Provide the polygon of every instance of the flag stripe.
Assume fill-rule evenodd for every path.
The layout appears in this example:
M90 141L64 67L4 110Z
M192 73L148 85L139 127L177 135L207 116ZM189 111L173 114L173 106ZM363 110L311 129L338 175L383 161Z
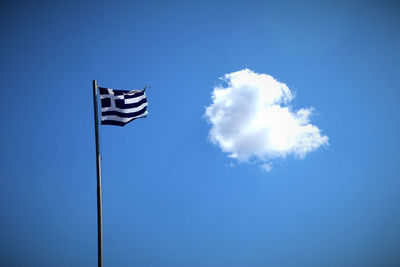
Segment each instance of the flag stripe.
M133 99L126 100L118 99L113 99L109 98L101 99L101 103L103 108L111 107L111 101L114 101L116 107L125 109L126 108L133 108L138 107L145 103L147 103L147 99L143 96L133 100L135 100L136 101L132 101Z
M145 97L145 93L144 90L142 90L137 93L131 94L120 95L116 94L115 95L105 94L101 94L100 97L102 99L112 98L119 99L134 99L143 96ZM129 93L128 90L127 92Z
M147 112L143 112L145 113L135 116L134 116L123 118L117 115L112 115L102 116L102 122L105 121L110 120L122 122L126 123L135 118L140 118L145 117L149 114Z
M147 102L146 98L143 99L137 102L131 103L129 104L125 103L126 101L125 99L124 101L120 100L116 101L116 107L125 109L134 108L141 106Z
M100 124L105 125L113 125L120 126L124 126L126 123L118 121L110 120L105 120L100 122L102 123Z
M102 117L107 117L105 116L113 115L118 116L122 118L130 118L138 116L146 112L147 106L145 106L145 107L135 112L128 113L120 112L114 109L115 110L111 110L102 112Z
M114 93L112 94L115 96L125 96L125 98L134 98L145 94L145 89L141 90L134 90L130 91L124 90L118 90L103 88L99 87L100 93L101 96L105 96L110 95L110 91Z
M127 99L126 97L124 103L127 104L133 104L138 102L144 99L147 103L146 96L144 95L140 96L139 96L135 98L129 98Z
M102 115L108 115L103 113L107 112L112 111L117 111L121 113L133 113L138 112L146 108L148 104L147 102L146 102L141 105L137 107L132 108L128 108L124 109L125 108L111 107L105 107L101 109L102 113Z
M141 91L137 90L139 91L132 91L126 94L125 95L125 99L129 99L138 97L146 95L145 94L145 90L139 90Z

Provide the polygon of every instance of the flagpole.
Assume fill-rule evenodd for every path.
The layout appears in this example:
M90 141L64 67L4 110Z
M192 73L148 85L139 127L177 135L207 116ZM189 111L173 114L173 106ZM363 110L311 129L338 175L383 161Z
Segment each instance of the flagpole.
M96 152L96 160L97 182L97 219L98 241L98 267L103 267L103 240L102 235L103 237L102 224L102 201L101 178L101 158L100 154L99 133L98 108L97 100L98 88L97 81L93 79L93 94L94 110L95 130Z

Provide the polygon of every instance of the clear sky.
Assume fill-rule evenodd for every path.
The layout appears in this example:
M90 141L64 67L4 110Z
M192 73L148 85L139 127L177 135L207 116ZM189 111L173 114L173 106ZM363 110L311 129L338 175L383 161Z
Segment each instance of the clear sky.
M100 86L118 89L141 89L148 83L149 116L122 127L101 126L103 186L104 266L192 266L196 267L217 266L237 267L262 266L400 266L400 189L399 138L400 5L395 1L333 1L0 1L0 76L2 97L0 142L0 266L96 266L97 255L95 148L91 81L96 78ZM206 106L212 103L211 95L221 76L244 69L271 75L286 84L296 95L291 104L294 108L315 107L311 120L329 139L329 145L321 147L300 159L292 155L275 160L271 172L264 172L255 161L239 163L209 140L210 125L204 115Z

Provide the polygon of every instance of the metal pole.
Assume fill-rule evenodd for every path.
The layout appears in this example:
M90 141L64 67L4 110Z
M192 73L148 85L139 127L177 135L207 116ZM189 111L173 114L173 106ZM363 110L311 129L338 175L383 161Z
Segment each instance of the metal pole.
M102 224L102 201L101 178L101 158L100 154L99 133L98 110L97 98L98 90L97 81L93 79L93 93L94 111L95 129L96 151L96 159L97 181L97 213L98 247L98 266L103 267L103 240L102 235L103 237Z

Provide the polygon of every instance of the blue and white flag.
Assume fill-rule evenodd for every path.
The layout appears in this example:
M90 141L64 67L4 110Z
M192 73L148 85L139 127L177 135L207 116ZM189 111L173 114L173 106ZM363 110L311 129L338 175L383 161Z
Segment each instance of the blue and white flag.
M114 125L123 126L128 123L138 118L142 118L146 117L148 113L147 108L148 105L145 93L145 89L141 90L134 90L130 91L122 90L117 90L99 87L100 96L101 100L101 125Z

